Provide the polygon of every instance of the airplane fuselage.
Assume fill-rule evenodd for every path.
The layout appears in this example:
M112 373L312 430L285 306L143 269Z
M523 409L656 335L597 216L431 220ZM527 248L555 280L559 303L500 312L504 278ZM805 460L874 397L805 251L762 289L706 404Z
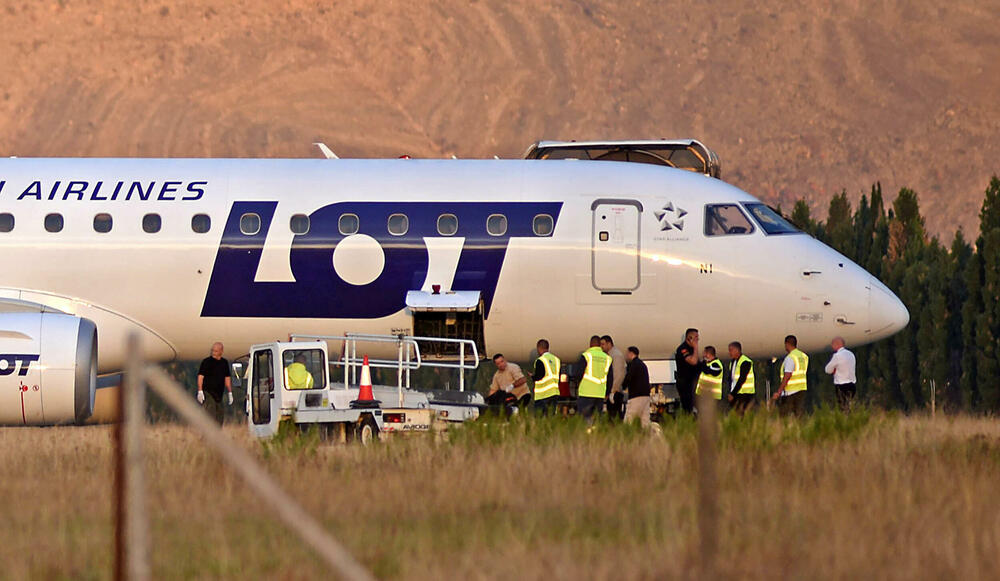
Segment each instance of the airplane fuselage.
M468 291L479 301L486 353L505 352L514 360L525 359L537 339L545 337L559 357L574 361L592 334L611 334L620 346L638 345L647 359L670 358L686 327L700 328L703 345L742 341L745 353L758 357L781 354L784 335L795 333L803 350L820 350L837 334L854 346L888 336L905 326L909 314L895 296L860 267L809 236L799 233L768 234L746 204L760 204L756 198L724 182L692 173L640 164L561 161L93 159L0 159L0 214L11 215L12 229L0 233L0 249L9 264L0 283L0 298L43 305L96 322L101 373L121 369L126 333L141 330L147 355L158 360L203 358L213 341L223 341L230 356L243 354L252 343L286 338L288 334L395 333L412 331L415 313L405 304L409 291ZM749 227L708 237L707 212L742 212Z

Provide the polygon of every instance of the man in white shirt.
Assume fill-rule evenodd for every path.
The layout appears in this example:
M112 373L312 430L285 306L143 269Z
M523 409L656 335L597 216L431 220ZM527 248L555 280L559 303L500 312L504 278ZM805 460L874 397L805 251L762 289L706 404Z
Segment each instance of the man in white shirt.
M833 375L834 382L839 406L844 413L849 413L856 393L856 359L854 354L845 347L844 339L838 336L832 340L831 345L834 352L829 362L825 368L826 373Z

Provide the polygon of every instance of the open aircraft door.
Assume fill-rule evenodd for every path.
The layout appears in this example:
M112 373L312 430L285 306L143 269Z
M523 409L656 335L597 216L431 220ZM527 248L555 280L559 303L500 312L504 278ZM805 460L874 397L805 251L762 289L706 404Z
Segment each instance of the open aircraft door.
M274 376L274 363L276 354L272 348L255 349L250 356L250 383L248 391L248 417L251 433L259 437L269 437L276 434L281 415L281 398L278 389L277 380Z
M641 203L635 200L599 199L592 204L593 219L592 240L592 279L594 287L603 292L628 292L636 290L640 284L640 220L642 209Z

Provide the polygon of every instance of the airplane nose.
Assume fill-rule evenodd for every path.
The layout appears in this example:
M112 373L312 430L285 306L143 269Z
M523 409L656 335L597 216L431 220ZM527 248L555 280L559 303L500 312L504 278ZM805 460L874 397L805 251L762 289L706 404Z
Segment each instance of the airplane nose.
M909 321L909 312L900 299L879 281L871 276L869 299L869 333L871 340L875 340L891 336L905 327Z

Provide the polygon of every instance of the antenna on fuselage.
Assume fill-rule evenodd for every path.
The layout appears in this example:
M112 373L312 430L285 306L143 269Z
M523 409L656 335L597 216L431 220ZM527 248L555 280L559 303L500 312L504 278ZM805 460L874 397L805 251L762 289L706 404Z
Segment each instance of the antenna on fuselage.
M313 145L317 146L326 159L340 159L325 143L321 142L314 142Z

